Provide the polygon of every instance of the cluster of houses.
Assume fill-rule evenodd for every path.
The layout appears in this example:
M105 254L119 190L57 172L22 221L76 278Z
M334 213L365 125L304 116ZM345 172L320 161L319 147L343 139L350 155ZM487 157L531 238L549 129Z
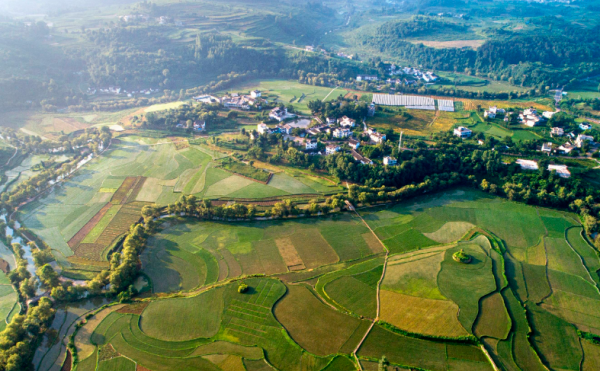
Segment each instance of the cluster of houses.
M185 121L181 120L176 126L177 128L182 129L186 129L190 128L198 132L206 130L206 125L205 121L193 121L190 126L187 121Z
M578 148L582 148L586 142L594 144L594 137L588 135L580 134L576 136L575 135L571 138L575 140L565 142L564 144L558 145L553 144L555 143L549 142L543 143L540 149L540 151L549 155L553 153L570 154L574 149ZM564 130L561 128L552 128L552 136L560 136L564 135Z
M518 118L521 123L529 127L534 127L539 125L545 122L551 118L556 112L543 112L541 115L535 108L531 107L519 114ZM494 106L488 108L490 109L484 111L484 117L492 119L498 118L502 116L504 121L507 122L509 121L509 117L513 112L506 112L506 110Z
M413 76L417 80L422 80L427 83L431 83L436 82L438 78L432 71L428 71L424 72L418 69L413 68L409 67L404 67L402 68L393 64L389 67L389 72L391 76L398 75L409 75Z
M524 110L519 116L519 120L525 125L529 127L534 127L546 121L548 116L540 115L538 114L537 110L533 108L529 108Z
M544 143L540 149L540 151L549 155L553 153L570 154L574 149L583 147L586 142L593 144L594 142L594 137L589 135L581 134L576 134L573 132L566 134L564 128L560 127L553 127L551 130L551 138L567 136L569 140L563 144L558 146L550 142ZM583 132L592 128L592 126L588 123L579 123L579 129Z
M323 54L328 55L328 52L324 49L321 48L317 50L314 46L310 45L305 47L305 51L312 52L319 52Z
M262 98L262 94L259 90L255 90L246 95L242 95L235 93L228 94L221 98L210 95L204 95L196 96L192 98L197 102L209 104L221 104L226 107L244 110L250 110L251 107L256 107L260 109L262 104L267 102Z
M351 59L352 61L353 57L354 56L346 54L342 52L338 52L336 55L341 58L350 59Z
M264 122L257 125L257 130L258 134L266 134L279 133L290 136L288 139L292 140L296 146L303 146L306 151L315 151L318 147L318 141L316 137L319 134L331 134L333 138L347 140L342 142L338 141L327 142L325 148L325 155L330 155L339 152L343 143L347 144L351 148L350 153L356 161L365 164L373 164L373 161L363 156L357 151L361 144L360 140L354 138L352 128L356 127L356 121L346 116L337 119L327 118L325 123L318 119L319 124L307 129L307 137L291 137L292 131L295 126L281 123L273 128L268 127ZM386 134L380 133L375 128L366 128L364 133L368 135L371 144L380 144L386 141ZM383 163L387 166L392 166L397 164L397 160L391 157L385 157Z
M88 88L87 93L89 95L95 95L98 91L100 94L104 94L119 95L124 94L128 97L131 97L135 95L149 95L156 92L159 92L159 89L155 89L149 88L150 89L133 90L131 91L125 90L118 86L108 86L110 87L97 89L95 88Z
M131 14L129 15L119 16L120 20L126 23L143 22L147 22L151 19L148 15L138 14ZM155 20L158 24L163 25L171 23L171 22L175 24L175 26L180 27L184 25L183 21L178 20L172 21L172 18L167 16L160 16L155 18Z
M402 78L388 78L386 81L387 84L394 85L392 84L401 85L411 85L415 84L418 80L422 80L426 83L431 83L436 82L438 78L432 71L423 72L419 70L410 67L406 67L402 68L392 64L389 70L389 74L392 76L402 75L406 77ZM379 77L376 75L364 75L360 74L362 75L357 75L356 80L359 81L379 81Z
M248 110L252 107L257 107L259 110L263 101L262 97L262 93L258 90L254 90L248 95L241 95L237 93L234 93L227 95L220 99L221 104L229 108L235 108L244 110Z

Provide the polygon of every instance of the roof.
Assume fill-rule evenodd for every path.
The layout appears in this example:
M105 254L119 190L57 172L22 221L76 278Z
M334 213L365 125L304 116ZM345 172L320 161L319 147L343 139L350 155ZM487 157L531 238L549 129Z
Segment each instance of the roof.
M556 171L556 172L560 177L569 178L571 175L567 165L555 165L551 164L549 165L548 166L548 170L551 171Z
M352 148L351 152L351 156L352 155L355 161L370 163L372 162L371 160L363 156L354 150Z
M538 163L537 162L532 160L519 159L515 162L520 165L522 169L527 170L535 170L539 169Z

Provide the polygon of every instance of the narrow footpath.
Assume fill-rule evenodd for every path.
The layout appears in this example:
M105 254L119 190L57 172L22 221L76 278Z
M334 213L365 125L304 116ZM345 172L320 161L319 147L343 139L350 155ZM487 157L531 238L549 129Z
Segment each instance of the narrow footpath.
M382 274L377 284L376 293L376 300L377 306L376 315L373 321L363 337L354 350L353 355L356 362L359 370L364 371L358 357L357 353L369 334L376 323L379 319L380 315L380 287L386 273L386 269L389 255L389 251L375 233L358 212L355 207L347 202L350 209L355 212L355 213L376 238L385 250L385 257L383 267Z

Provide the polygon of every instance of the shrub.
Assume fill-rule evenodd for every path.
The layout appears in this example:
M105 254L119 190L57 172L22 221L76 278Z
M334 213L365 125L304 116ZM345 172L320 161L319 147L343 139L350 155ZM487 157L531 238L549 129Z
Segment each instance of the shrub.
M453 254L453 259L458 262L462 263L467 264L471 262L472 257L466 253L465 253L463 249L461 249Z

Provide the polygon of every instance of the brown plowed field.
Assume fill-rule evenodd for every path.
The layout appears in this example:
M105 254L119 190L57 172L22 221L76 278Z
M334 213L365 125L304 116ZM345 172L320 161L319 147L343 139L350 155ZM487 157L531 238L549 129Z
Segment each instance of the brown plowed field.
M96 225L102 218L110 208L112 206L111 203L107 203L104 207L85 224L83 228L78 231L68 242L68 246L72 249L75 250L75 249L87 235Z

